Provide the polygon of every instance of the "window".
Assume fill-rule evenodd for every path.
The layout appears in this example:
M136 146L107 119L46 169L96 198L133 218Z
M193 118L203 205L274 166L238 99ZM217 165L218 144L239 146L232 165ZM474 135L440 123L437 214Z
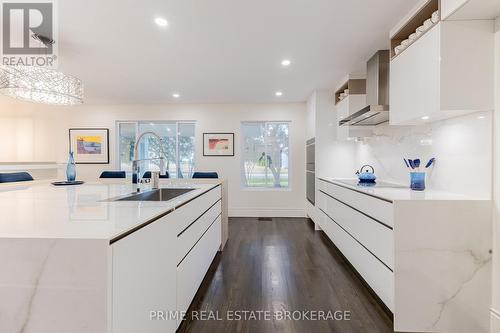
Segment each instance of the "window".
M250 188L289 188L289 124L286 122L244 122L242 125L242 156L242 186Z
M132 172L132 161L135 159L134 154L134 147L138 136L147 131L152 131L163 137L163 149L166 155L165 166L167 170L172 178L190 178L194 170L195 142L195 124L192 122L118 122L118 152L119 158L118 162L120 170ZM153 136L149 135L144 137L139 146L139 159L155 158L160 156L160 146L158 140ZM160 162L156 160L141 162L141 170L146 171L159 171L160 167Z

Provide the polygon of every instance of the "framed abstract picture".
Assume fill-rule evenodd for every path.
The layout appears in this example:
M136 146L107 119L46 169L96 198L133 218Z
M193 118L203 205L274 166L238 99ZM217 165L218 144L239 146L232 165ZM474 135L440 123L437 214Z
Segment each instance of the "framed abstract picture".
M74 154L75 163L80 164L109 164L109 129L97 128L74 128L69 130L69 148Z
M203 133L203 156L234 156L234 133Z

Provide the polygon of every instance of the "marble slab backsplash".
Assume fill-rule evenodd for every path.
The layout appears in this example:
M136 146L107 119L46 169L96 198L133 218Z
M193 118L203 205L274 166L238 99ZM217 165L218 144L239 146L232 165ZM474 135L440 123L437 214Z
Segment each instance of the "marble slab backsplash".
M439 190L472 196L484 199L490 199L492 190L492 143L493 137L492 130L493 116L492 112L481 112L418 126L393 126L385 125L376 127L374 136L359 142L355 145L355 159L357 165L370 164L374 167L378 178L405 184L409 182L409 173L403 162L403 158L420 158L424 164L432 157L436 158L435 166L429 170L427 177L427 187L435 190Z

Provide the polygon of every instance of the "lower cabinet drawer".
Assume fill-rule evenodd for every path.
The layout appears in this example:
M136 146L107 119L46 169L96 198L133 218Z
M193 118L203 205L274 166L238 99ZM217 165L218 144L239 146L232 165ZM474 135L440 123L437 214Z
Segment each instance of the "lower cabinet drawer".
M319 180L319 190L324 192L341 201L384 223L392 227L393 227L393 204L390 202L347 188L323 180Z
M393 230L386 226L357 211L329 196L321 192L322 200L318 200L322 203L320 208L341 227L371 252L375 256L390 268L393 269L394 265L394 237Z
M176 245L177 257L177 264L179 264L204 233L221 213L221 201L219 200L204 214L195 221L177 237Z
M321 225L324 231L332 241L369 285L391 311L394 312L394 277L393 273L357 242L324 213L320 211Z
M218 250L221 243L221 218L220 215L194 247L184 259L177 268L177 311L187 311L191 302L199 287ZM181 323L179 319L178 325Z
M178 210L178 218L176 224L177 230L177 234L181 233L185 229L194 221L199 217L216 202L221 199L221 186L219 185L181 207L183 208Z

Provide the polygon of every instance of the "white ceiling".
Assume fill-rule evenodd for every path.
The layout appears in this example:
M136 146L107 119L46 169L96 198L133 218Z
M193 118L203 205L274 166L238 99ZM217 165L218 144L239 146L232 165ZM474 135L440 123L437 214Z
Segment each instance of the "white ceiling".
M59 70L80 77L85 83L86 103L152 103L175 102L224 103L250 103L284 101L288 102L305 101L314 89L331 89L348 73L363 70L365 61L378 49L388 48L388 32L419 0L132 0L59 0ZM166 17L170 25L165 29L158 28L153 21L156 16ZM287 68L282 68L280 61L288 57L293 63ZM283 96L278 98L273 94L278 90L283 91ZM174 91L182 96L178 99L171 98Z

